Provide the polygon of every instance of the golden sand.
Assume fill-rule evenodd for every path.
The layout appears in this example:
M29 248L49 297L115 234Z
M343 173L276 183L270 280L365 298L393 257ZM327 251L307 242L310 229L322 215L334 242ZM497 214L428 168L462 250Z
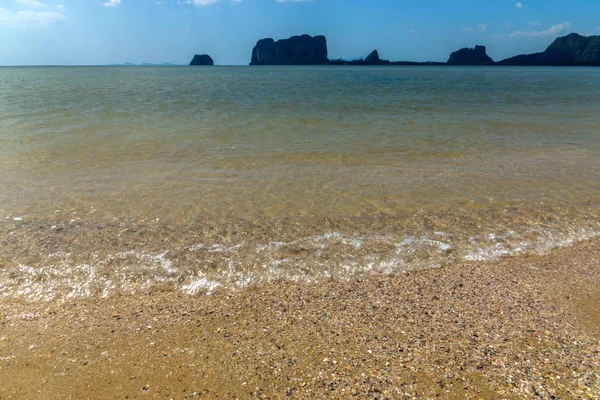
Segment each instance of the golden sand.
M588 242L543 256L504 259L496 263L463 263L444 268L391 276L377 276L347 281L333 280L315 284L283 283L259 286L237 292L190 297L174 292L112 298L86 302L33 304L3 303L0 310L0 399L237 398L414 398L427 399L600 398L600 242Z

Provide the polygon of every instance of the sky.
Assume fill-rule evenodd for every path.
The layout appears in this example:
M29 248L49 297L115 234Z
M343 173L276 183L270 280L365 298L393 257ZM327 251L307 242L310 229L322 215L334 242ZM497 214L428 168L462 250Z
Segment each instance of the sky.
M252 49L257 40L267 37L278 39L304 33L326 35L330 58L352 59L365 56L376 48L382 58L399 61L446 61L453 50L478 44L487 46L489 55L497 61L518 54L543 51L556 37L575 32L585 35L600 34L600 0L276 0L0 0L0 65L101 65L121 63L163 63L188 64L194 54L208 53L219 65L245 65L249 63Z

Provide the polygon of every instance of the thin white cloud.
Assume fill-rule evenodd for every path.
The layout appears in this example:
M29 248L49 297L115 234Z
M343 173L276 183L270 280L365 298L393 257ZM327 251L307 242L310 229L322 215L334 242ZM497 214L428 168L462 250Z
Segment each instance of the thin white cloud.
M519 2L518 1L515 5L516 8L521 9L524 7L523 3Z
M531 26L540 26L541 24L539 22L533 21L528 21L527 24Z
M67 19L66 16L58 12L49 12L51 11L42 12L29 10L13 12L4 9L0 9L0 24L22 25L51 24Z
M287 2L310 2L314 0L275 0L280 3Z
M485 32L487 29L488 25L486 24L478 24L476 29L475 29L471 27L465 27L463 28L463 32L475 32L476 30L479 32Z
M103 2L103 6L108 7L118 7L121 5L122 1L123 0L110 0L104 3Z
M510 34L511 37L542 37L557 36L561 32L571 27L571 22L565 22L560 24L555 25L545 30L541 31L531 31L525 32L521 31L517 31Z
M48 6L47 5L37 0L16 0L16 3L23 6L27 7L36 8L45 8Z

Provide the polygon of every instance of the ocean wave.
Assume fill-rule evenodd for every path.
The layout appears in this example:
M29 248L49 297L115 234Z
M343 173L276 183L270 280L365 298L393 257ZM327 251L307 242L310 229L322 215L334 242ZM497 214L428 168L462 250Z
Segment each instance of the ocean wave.
M567 247L579 242L599 238L600 232L589 227L548 230L541 230L530 227L520 232L508 230L461 238L449 233L435 231L427 235L409 236L345 235L339 232L331 232L299 238L291 241L274 240L266 243L247 241L236 243L225 242L197 243L182 249L157 252L134 250L112 254L90 253L85 262L77 262L82 256L66 252L50 253L38 262L29 264L17 261L0 269L0 298L33 301L65 301L82 298L105 297L115 294L128 294L145 293L156 290L175 290L190 295L211 294L218 290L239 290L249 286L284 281L305 282L310 283L325 279L349 279L366 274L397 274L416 269L439 268L459 262L490 262L505 257L545 254L557 248ZM176 258L171 257L172 251L178 254Z

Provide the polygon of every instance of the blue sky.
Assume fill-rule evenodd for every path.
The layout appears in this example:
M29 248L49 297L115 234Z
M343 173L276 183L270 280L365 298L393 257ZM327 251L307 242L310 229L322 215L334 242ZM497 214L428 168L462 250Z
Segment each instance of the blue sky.
M459 48L479 44L486 45L491 56L497 60L521 53L542 51L554 38L574 31L583 34L600 34L600 0L380 0L97 0L0 0L0 65L91 65L129 62L188 63L195 53L208 53L220 64L248 64L252 48L258 39L266 37L281 38L302 33L327 35L330 58L358 58L377 48L382 57L394 60L446 61L450 52Z

